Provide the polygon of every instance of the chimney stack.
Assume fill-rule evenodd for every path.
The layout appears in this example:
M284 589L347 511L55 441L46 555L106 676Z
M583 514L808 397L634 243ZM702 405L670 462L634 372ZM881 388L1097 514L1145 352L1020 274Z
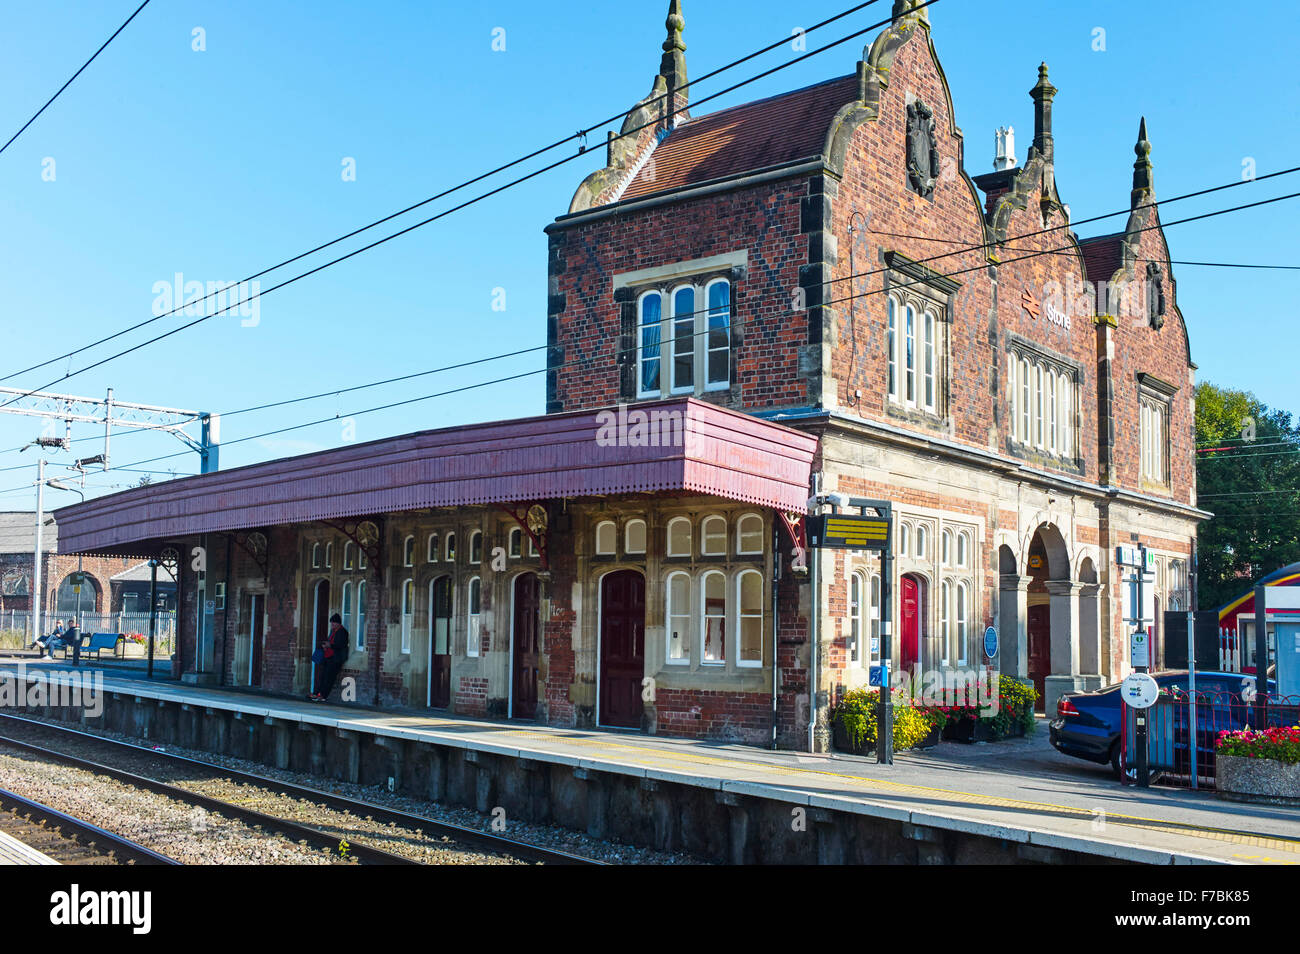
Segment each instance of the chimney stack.
M996 171L1002 171L1016 167L1017 163L1014 140L1014 127L1009 126L998 128L995 132L995 150L994 167Z

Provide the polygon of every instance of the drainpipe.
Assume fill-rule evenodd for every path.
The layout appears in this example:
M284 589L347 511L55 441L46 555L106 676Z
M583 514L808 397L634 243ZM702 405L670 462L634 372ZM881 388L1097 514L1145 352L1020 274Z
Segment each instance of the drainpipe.
M778 592L781 575L781 544L779 520L774 517L772 531L772 644L773 648L772 667L771 716L771 749L777 750L778 722L779 651L778 646L779 624L779 597Z
M820 643L819 560L820 549L809 549L811 595L810 604L810 647L809 690L810 712L808 724L808 753L815 753L815 733L819 716L817 703L818 685L818 659ZM820 493L821 473L813 473L811 494L814 498Z

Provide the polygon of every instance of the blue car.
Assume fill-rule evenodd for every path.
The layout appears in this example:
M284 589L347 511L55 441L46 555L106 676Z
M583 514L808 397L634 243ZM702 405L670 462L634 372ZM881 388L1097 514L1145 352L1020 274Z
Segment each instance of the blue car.
M1110 764L1117 778L1122 775L1121 708L1120 683L1092 691L1063 694L1058 701L1056 717L1049 725L1050 743L1061 753L1100 764ZM1254 690L1255 678L1253 674L1218 672L1196 673L1197 697L1217 700L1238 699ZM1151 673L1161 690L1174 694L1187 692L1188 672L1183 670ZM1238 728L1242 726L1225 724L1221 718L1212 718L1208 718L1199 726L1198 736L1206 735L1206 729ZM1198 748L1205 749L1208 740L1201 738ZM1223 705L1213 705L1214 714L1222 716L1218 711ZM1269 692L1276 686L1270 679Z

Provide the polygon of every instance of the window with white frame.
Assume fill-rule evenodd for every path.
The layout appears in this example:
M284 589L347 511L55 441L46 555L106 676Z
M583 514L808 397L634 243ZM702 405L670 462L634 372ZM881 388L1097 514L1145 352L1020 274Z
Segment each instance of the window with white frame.
M444 557L447 562L454 562L456 558L456 537L455 533L450 532L446 534L444 548Z
M708 664L721 664L725 662L725 652L727 609L727 592L726 579L723 573L716 571L710 571L701 576L701 662Z
M910 549L910 543L911 529L910 525L903 522L900 526L898 551L900 556L905 557L909 555Z
M606 520L597 524L595 535L595 554L600 555L612 555L616 553L617 527L614 521Z
M401 652L409 655L411 644L411 636L414 611L414 587L412 579L406 579L402 587L401 614Z
M1144 480L1162 485L1168 483L1168 473L1167 468L1169 432L1168 422L1169 412L1169 402L1144 394L1140 399L1141 474Z
M762 665L763 653L763 576L757 570L744 570L737 576L737 665L743 667L757 667Z
M470 542L469 562L472 564L480 564L482 561L482 542L483 536L481 531L476 530L471 533Z
M321 548L319 543L315 543L312 548L311 565L313 569L320 568L321 564Z
M325 568L332 568L332 543L327 543L325 549Z
M467 591L467 656L476 657L480 654L481 590L481 579L476 576L469 579Z
M709 556L726 556L727 521L722 516L712 515L704 519L701 526L701 537L702 555Z
M669 664L680 665L689 664L691 660L691 614L690 603L691 583L690 576L684 572L675 572L668 577L666 589L667 604L665 614L667 639L666 660Z
M625 529L625 540L624 549L626 554L633 555L640 555L646 553L646 522L642 519L634 519L627 522Z
M955 614L956 628L956 665L965 665L966 660L968 637L969 589L965 582L959 582L956 588L956 610Z
M880 575L872 574L870 581L870 599L869 606L870 628L870 642L866 650L868 660L873 664L878 663L881 631L881 608L882 596Z
M344 546L343 565L343 569L349 571L353 569L353 545L351 541L346 541Z
M966 567L968 556L968 542L969 538L967 533L963 531L957 535L957 554L956 565L960 567Z
M647 398L670 394L683 394L725 389L730 385L731 359L731 309L730 282L722 277L684 285L647 290L637 298L637 397Z
M886 302L887 331L886 335L887 363L886 395L893 404L939 414L942 383L943 329L942 308L934 302L896 292L888 296Z
M434 533L428 537L427 546L427 562L432 563L438 562L440 558L440 538L438 534Z
M939 616L939 631L942 665L948 665L953 657L952 634L952 594L953 588L951 582L947 580L943 580L940 585Z
M916 527L915 550L915 558L922 560L926 559L927 551L927 529L924 525Z
M407 536L404 541L403 548L403 566L410 567L414 565L415 540L414 536Z
M510 530L508 541L508 555L512 558L520 558L522 555L522 532L520 527L515 527Z
M667 529L667 556L672 557L688 557L692 555L691 523L687 517L677 517L670 520Z
M738 519L736 532L737 540L736 551L738 555L752 555L764 553L764 530L762 517L756 514L745 514Z
M1077 371L1067 365L1017 346L1010 351L1008 370L1008 392L1010 396L1010 435L1017 444L1063 458L1073 457L1076 444L1077 412L1075 404L1077 389Z
M864 574L854 571L849 578L849 619L850 623L848 653L850 664L857 666L862 665L864 652L864 642L866 638L865 593L866 587Z
M367 568L368 562L366 551L362 548L358 547L358 569L363 570Z
M350 582L344 582L342 586L341 595L340 614L345 627L352 618L353 608L353 601L352 587Z
M953 549L953 535L951 530L945 529L941 535L941 564L945 566L951 565Z
M357 583L356 593L355 628L354 635L356 651L365 652L366 626L366 604L367 584L364 580Z

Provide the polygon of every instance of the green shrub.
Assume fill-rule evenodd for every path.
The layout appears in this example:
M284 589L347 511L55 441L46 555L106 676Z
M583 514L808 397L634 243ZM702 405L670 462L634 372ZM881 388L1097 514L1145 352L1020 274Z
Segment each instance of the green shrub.
M879 700L879 690L874 688L860 688L847 691L832 710L831 716L832 724L840 727L850 745L855 749L873 747L877 740L877 708ZM932 729L943 724L943 718L933 710L917 708L903 701L896 701L893 708L893 737L895 750L904 750L917 746L931 733Z

